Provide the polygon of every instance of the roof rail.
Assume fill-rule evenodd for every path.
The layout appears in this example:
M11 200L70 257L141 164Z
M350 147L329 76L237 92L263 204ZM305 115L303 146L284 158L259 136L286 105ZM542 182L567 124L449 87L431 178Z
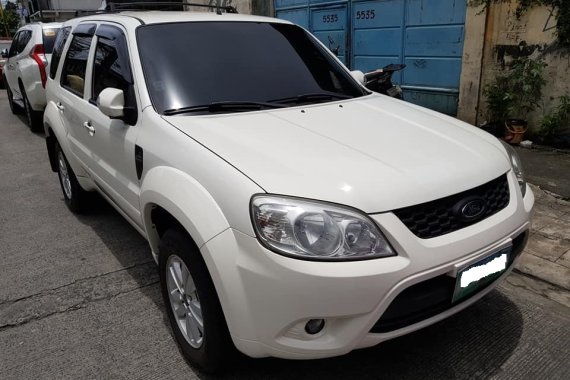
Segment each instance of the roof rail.
M129 11L127 10L136 11L154 9L165 11L172 10L180 10L180 6L184 10L187 6L197 7L201 7L210 9L221 15L223 12L230 13L238 13L236 8L232 6L225 6L217 5L210 5L187 2L166 2L156 1L154 2L142 1L137 2L119 3L111 2L107 2L106 10L112 12Z

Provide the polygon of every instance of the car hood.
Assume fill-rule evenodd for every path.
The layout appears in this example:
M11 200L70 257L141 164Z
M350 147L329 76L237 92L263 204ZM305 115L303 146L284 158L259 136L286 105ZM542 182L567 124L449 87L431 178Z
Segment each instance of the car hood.
M425 202L461 192L495 179L509 170L510 166L505 150L495 138L477 128L441 114L381 95L371 95L365 97L343 101L266 111L206 116L169 116L164 119L221 157L242 172L269 193L311 198L349 205L370 213L382 212Z

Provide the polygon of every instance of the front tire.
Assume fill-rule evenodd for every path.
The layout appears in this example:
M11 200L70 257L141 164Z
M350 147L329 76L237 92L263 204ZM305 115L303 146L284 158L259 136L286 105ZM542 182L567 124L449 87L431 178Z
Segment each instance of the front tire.
M86 191L82 189L60 146L56 142L55 150L57 165L57 172L66 205L73 213L80 213L85 210L87 193Z
M236 350L231 339L217 294L212 280L198 249L188 234L177 229L169 229L164 234L159 245L159 265L161 289L172 331L182 353L189 362L201 370L207 372L215 372L219 371L235 358Z

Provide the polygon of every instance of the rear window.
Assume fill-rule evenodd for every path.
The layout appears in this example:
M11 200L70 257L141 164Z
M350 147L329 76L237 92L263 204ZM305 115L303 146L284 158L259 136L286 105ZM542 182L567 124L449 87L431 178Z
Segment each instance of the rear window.
M48 29L43 29L43 40L44 50L45 54L50 54L52 53L55 41L59 28L50 28Z

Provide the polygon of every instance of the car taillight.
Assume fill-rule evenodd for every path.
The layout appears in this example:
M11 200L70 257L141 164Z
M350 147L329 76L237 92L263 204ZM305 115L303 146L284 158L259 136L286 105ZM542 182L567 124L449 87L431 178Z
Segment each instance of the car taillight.
M42 85L45 88L47 77L46 73L47 59L45 56L44 47L42 44L37 44L31 49L30 57L34 59L38 65L40 72L41 77Z

